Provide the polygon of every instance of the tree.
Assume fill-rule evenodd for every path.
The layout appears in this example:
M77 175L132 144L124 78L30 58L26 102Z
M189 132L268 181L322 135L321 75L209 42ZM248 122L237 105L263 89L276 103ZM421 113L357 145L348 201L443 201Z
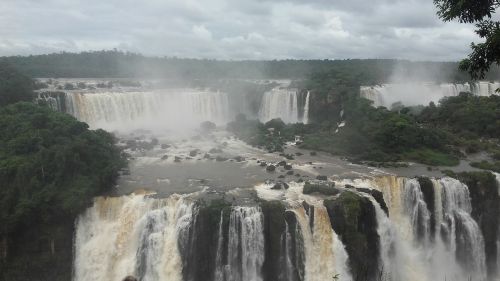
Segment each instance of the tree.
M0 61L0 106L4 106L13 103L21 101L31 101L33 98L33 92L35 85L33 80L29 77L22 74L9 64L5 62Z
M473 79L483 79L490 68L492 64L500 65L500 22L491 20L492 16L500 5L500 0L433 0L438 9L438 16L445 21L457 20L462 23L476 23L476 33L486 42L476 44L471 42L471 47L472 51L467 58L460 63L460 69L468 72Z

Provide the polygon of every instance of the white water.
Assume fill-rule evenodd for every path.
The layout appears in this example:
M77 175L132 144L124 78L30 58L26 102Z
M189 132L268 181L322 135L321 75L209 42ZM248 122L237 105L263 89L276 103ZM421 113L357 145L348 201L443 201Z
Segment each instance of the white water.
M177 90L129 92L66 93L66 105L67 111L81 121L87 122L93 128L103 128L109 130L116 130L151 129L155 130L168 129L174 129L197 128L202 121L210 121L219 124L224 124L230 120L228 97L226 93L218 92L200 91L189 89L177 89Z
M418 182L414 179L410 179L391 177L382 177L364 185L370 185L382 191L389 210L390 220L377 205L377 220L379 224L378 232L381 238L381 250L382 270L386 280L466 280L470 277L474 280L486 280L485 252L483 238L478 226L470 215L471 206L467 187L459 181L449 178L433 181L434 187L436 227L436 232L433 237L430 232L431 225L430 215ZM447 230L446 239L441 239L441 228ZM464 265L460 260L460 256L466 261ZM458 251L461 246L465 253ZM462 230L457 232L457 226Z
M308 91L306 97L304 108L303 114L303 118L302 122L305 124L309 124L309 113L310 95L310 91Z
M222 240L222 227L219 228L219 242L216 263L215 281L258 281L262 280L262 276L261 271L265 256L264 249L263 222L263 216L259 207L233 207L231 211L229 225L229 231L227 247L228 263L222 265L222 253L223 249ZM222 216L220 221L222 224Z
M400 102L407 106L422 105L426 105L431 102L438 103L441 98L448 96L457 96L461 92L471 92L476 95L485 96L496 94L496 90L500 88L500 83L478 82L471 84L467 83L463 84L453 84L449 83L445 84L419 83L404 83L386 84L374 86L362 86L360 89L360 96L373 101L375 107L382 106L390 108L393 103Z
M259 112L259 120L262 122L266 122L276 118L281 118L286 123L296 123L301 122L308 123L309 105L309 99L311 95L307 94L304 109L304 117L300 118L299 114L298 99L298 94L297 90L279 88L275 88L270 91L264 93Z
M182 264L178 246L178 234L190 225L193 217L193 205L177 195L164 199L156 199L148 198L143 195L131 195L112 198L96 198L93 206L80 216L77 222L75 241L75 264L74 281L81 281L92 280L97 281L120 280L125 276L130 275L138 276L142 280L154 281L161 280L182 281Z
M326 208L321 205L314 206L314 221L311 228L311 218L306 213L303 207L297 208L292 210L295 214L303 238L305 259L305 272L304 281L317 281L330 280L336 275L340 281L347 281L352 279L347 266L347 254L341 242L333 230L330 221Z

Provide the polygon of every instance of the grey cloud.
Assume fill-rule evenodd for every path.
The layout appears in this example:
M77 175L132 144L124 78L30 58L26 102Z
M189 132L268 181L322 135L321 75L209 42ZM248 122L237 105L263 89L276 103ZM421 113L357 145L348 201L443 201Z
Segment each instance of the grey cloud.
M236 59L331 58L398 58L428 60L458 60L468 53L469 43L477 39L471 26L454 23L443 23L435 16L435 9L431 0L223 0L153 0L145 1L123 0L0 0L0 55L35 54L63 51L79 51L117 48L152 55L205 58Z

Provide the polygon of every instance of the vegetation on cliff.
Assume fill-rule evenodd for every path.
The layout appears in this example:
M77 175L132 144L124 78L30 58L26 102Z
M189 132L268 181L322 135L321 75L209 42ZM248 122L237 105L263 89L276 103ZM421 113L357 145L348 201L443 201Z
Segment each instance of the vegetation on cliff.
M78 121L73 117L33 103L33 91L35 84L31 79L10 66L0 63L0 226L0 280L67 280L71 278L72 245L73 230L75 218L91 203L94 196L108 192L113 187L119 171L126 164L120 149L116 147L114 136L102 130L90 131L87 124Z

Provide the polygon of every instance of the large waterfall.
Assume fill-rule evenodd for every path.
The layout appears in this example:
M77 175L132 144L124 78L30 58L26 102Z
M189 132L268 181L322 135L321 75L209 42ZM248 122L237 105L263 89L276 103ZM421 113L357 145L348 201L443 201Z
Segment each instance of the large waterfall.
M111 198L96 198L94 204L78 219L75 240L75 261L74 280L117 280L129 274L137 276L142 280L230 281L280 281L365 280L394 280L417 281L446 280L488 280L486 265L485 242L480 228L471 215L472 209L468 186L455 179L449 178L436 179L406 178L385 176L368 179L338 181L335 188L342 194L351 194L340 205L334 202L343 196L326 197L318 195L306 195L302 193L303 184L291 182L288 190L275 190L270 183L255 187L260 200L253 203L208 203L196 195L174 195L161 199L143 193ZM378 267L371 275L354 271L354 265L367 262ZM374 242L375 256L361 256L361 260L355 257L367 246L365 240ZM354 203L352 198L366 198L365 206ZM348 223L354 223L355 230L346 231ZM374 227L372 237L364 236L372 232L366 227ZM366 223L373 216L375 224Z
M233 120L238 108L231 108L231 104L241 104L245 100L229 102L231 98L238 98L227 93L218 91L208 91L192 89L175 89L148 91L126 91L119 89L111 89L107 91L96 91L39 92L37 101L42 101L55 110L66 112L87 123L93 128L101 128L109 130L127 131L137 129L163 130L168 129L191 129L197 127L202 121L209 121L222 125ZM295 90L288 90L277 88L264 93L257 116L263 123L275 118L280 118L287 123L308 122L310 93L303 97Z
M198 126L202 121L211 121L220 124L224 124L230 120L228 97L227 93L194 90L190 89L176 89L178 90L154 91L121 92L115 91L90 93L92 92L70 92L62 96L50 97L44 96L38 97L45 100L53 107L71 114L80 120L88 123L91 127L111 130L191 128Z
M482 234L477 223L471 217L471 207L469 193L467 186L455 179L447 178L431 181L432 185L423 188L418 180L392 177L384 177L367 184L372 187L381 190L389 210L389 218L378 208L377 217L379 227L378 231L381 238L381 251L383 274L390 280L486 280L486 265L485 248Z
M303 108L300 108L299 94L296 89L275 88L265 93L262 99L261 106L259 112L259 118L262 122L266 122L272 119L281 118L286 123L296 123L301 122L306 123L308 122L310 93L308 91Z
M409 106L418 105L426 105L432 102L437 103L442 98L448 96L456 96L461 92L470 92L476 95L483 96L488 96L496 93L496 90L500 88L500 83L480 82L475 83L455 84L448 83L444 84L424 83L408 83L386 84L375 86L362 86L360 89L360 96L371 100L374 102L374 106L383 106L389 108L391 107L393 103L400 102L405 105Z

